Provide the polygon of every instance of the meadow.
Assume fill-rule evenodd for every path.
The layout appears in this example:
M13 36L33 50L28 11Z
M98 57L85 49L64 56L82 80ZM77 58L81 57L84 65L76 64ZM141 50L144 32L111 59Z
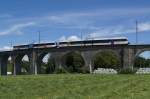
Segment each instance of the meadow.
M4 76L0 77L0 99L149 99L150 95L150 75L108 75L88 74L52 74L50 75L32 75L12 76Z

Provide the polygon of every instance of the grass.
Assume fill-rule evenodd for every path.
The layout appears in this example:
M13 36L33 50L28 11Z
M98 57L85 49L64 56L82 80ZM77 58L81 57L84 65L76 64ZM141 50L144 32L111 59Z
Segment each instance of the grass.
M150 75L107 75L77 74L54 74L52 75L41 75L33 76L35 75L25 76L4 76L0 77L0 99L149 99L150 95Z

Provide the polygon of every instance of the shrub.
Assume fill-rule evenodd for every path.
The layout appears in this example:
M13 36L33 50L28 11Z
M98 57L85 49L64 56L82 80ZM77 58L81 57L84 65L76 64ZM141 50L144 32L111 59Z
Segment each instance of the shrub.
M56 69L54 73L59 74L66 73L70 73L68 71L63 68L60 68Z
M137 70L135 69L127 68L125 69L121 69L117 72L120 74L135 74Z
M119 67L120 67L120 60L116 54L112 51L104 51L97 53L94 59L94 69L101 68L111 68L115 69Z

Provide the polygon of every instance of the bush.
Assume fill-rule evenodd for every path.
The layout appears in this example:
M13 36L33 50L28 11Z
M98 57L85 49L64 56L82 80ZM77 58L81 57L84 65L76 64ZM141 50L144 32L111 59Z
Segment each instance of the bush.
M56 69L54 73L59 74L66 73L70 73L68 71L63 68L60 68Z
M94 69L101 68L111 68L115 69L119 67L120 67L120 62L121 64L120 60L116 54L112 51L103 51L101 52L96 54L95 58L94 59Z
M117 72L120 74L135 74L137 70L135 69L127 68L125 69L121 69Z
M67 54L64 56L64 64L63 64L66 70L71 73L82 73L81 67L82 68L83 68L85 63L84 64L84 60L80 54L75 52L71 52Z

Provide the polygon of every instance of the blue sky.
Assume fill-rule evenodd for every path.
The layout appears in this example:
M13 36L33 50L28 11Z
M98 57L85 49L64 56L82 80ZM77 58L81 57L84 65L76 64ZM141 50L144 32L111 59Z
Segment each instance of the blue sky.
M149 40L150 34L150 0L0 0L0 41L1 39L0 46L1 48L5 49L9 48L11 41L13 45L22 44L26 44L34 42L38 42L38 31L42 32L41 33L41 41L44 42L58 41L67 40L80 40L82 35L82 39L96 38L116 36L123 36L127 37L132 44L135 43L135 21L138 20L138 27L139 31L138 35L139 43L150 43L150 38Z

